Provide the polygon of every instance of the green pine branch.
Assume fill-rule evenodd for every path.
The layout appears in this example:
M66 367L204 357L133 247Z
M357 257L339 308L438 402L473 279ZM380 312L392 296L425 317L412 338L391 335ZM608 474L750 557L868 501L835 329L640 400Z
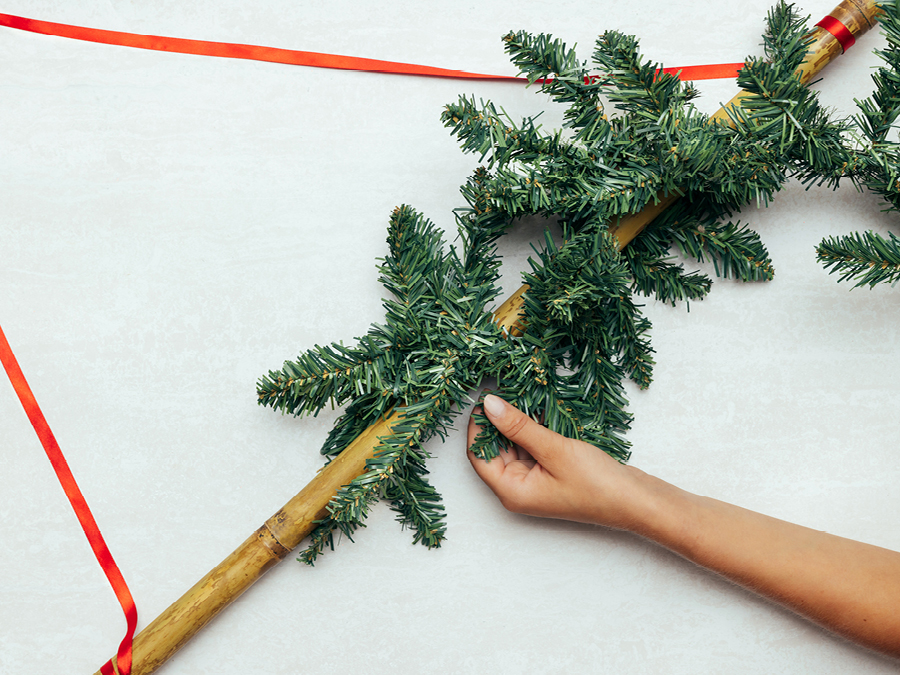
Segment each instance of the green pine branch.
M774 277L774 269L767 251L756 232L737 223L729 222L722 224L718 223L717 218L684 218L671 233L672 238L684 256L695 259L699 262L712 261L717 276L745 281L768 281Z
M859 135L855 158L862 168L859 172L866 187L883 198L888 204L888 210L900 210L900 145L897 141L897 121L900 114L900 9L896 2L885 2L879 4L883 12L879 21L886 40L886 48L875 51L884 63L871 75L875 88L871 97L856 101L859 113L854 119L856 129ZM863 232L841 237L826 238L817 247L817 258L829 272L839 274L839 281L856 281L854 287L884 283L895 284L900 276L900 247L896 236L889 234L887 239L874 232Z
M655 296L657 300L674 305L679 301L701 300L710 292L712 283L708 276L698 273L685 273L683 265L677 265L668 261L673 258L663 258L640 253L629 248L624 251L633 278L632 289L646 296Z
M637 38L614 31L606 31L596 41L592 59L604 76L602 83L608 85L603 92L617 109L627 114L637 122L654 122L667 111L687 109L686 104L699 94L690 84L681 81L677 76L662 72L661 64L644 59L640 52Z
M411 528L416 532L412 543L421 543L430 548L439 547L446 535L445 511L440 495L424 477L427 472L423 464L409 462L405 467L396 471L385 490L385 497L391 502L391 509L397 513L397 520L402 526Z
M390 347L389 343L369 337L361 339L356 347L351 348L337 343L324 347L318 346L300 355L293 361L286 361L279 371L271 371L258 382L257 391L260 403L294 415L316 414L327 405L340 406L355 396L361 396L385 385L384 379L390 370L392 357L386 350Z
M887 240L876 232L852 233L844 237L833 237L823 240L817 248L817 258L830 273L840 273L839 281L856 280L855 287L867 285L872 287L880 283L896 284L900 277L900 239L890 232Z

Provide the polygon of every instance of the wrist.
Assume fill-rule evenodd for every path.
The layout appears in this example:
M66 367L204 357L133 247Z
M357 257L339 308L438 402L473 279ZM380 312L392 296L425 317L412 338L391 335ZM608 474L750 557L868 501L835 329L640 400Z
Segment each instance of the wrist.
M623 529L665 545L672 541L682 538L682 533L687 531L698 497L671 484L630 465L625 465L623 475L626 486L622 493L623 519Z

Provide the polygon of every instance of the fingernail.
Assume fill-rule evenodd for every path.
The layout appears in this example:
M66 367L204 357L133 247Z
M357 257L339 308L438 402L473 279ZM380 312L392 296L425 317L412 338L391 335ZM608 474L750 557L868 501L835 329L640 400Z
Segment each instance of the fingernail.
M497 419L503 416L506 405L504 401L495 395L489 394L484 399L483 406L489 417Z

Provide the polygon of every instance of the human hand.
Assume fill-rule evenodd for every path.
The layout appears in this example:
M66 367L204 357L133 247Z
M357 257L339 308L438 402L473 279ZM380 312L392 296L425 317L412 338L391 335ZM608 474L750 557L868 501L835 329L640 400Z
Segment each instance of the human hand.
M513 445L501 452L499 457L491 461L480 460L469 449L468 456L475 470L508 510L518 513L598 524L621 529L632 529L640 504L638 497L638 470L621 464L597 448L582 441L567 438L542 426L497 396L487 395L484 401L484 414ZM468 428L468 444L470 448L480 429L470 416Z
M699 497L619 462L585 442L566 438L542 426L500 398L489 395L484 400L484 414L513 445L489 463L467 452L474 469L506 508L514 512L597 524L633 531L860 644L900 659L900 563L900 553L789 523L707 497ZM469 418L468 441L470 448L480 428Z

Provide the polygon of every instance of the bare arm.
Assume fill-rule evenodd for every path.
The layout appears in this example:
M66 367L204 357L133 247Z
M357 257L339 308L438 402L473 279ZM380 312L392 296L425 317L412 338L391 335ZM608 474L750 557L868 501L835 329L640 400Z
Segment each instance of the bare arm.
M900 657L900 553L799 526L710 498L697 496L651 476L634 467L622 465L583 442L567 439L541 426L497 397L486 397L485 414L516 446L489 463L468 455L476 471L509 510L525 514L587 522L631 531L658 543L692 561L786 607L844 637L885 654ZM478 428L469 420L469 445Z

